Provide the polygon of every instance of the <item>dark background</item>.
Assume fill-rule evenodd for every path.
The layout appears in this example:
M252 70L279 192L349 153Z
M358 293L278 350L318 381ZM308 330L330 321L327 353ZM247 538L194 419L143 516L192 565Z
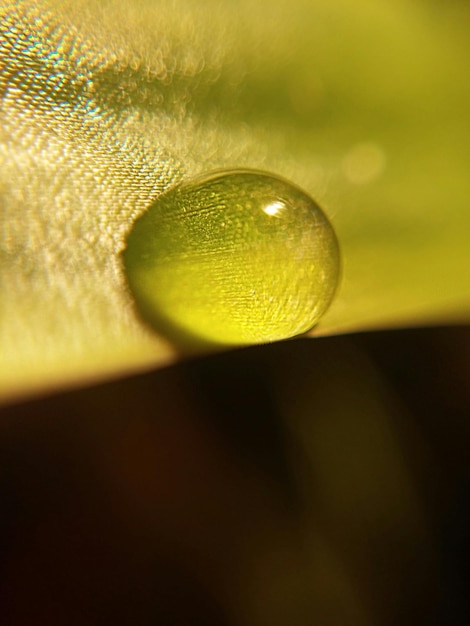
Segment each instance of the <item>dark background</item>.
M470 328L435 328L286 342L203 358L148 374L4 408L0 412L0 621L1 625L262 625L461 625L470 623L468 596L469 570Z

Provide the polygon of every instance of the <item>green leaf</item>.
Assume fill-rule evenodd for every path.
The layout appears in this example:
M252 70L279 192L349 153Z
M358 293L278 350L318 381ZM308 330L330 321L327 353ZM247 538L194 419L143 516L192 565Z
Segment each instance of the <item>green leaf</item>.
M407 325L468 321L470 314L470 231L468 151L470 97L468 67L468 6L464 3L417 3L317 0L238 2L216 0L72 2L3 0L0 9L1 175L0 290L0 394L6 398L162 365L178 358L178 349L145 325L137 313L126 282L121 255L132 224L160 194L178 182L220 167L249 167L275 172L307 190L325 210L337 231L343 258L343 280L335 301L314 332L325 334Z

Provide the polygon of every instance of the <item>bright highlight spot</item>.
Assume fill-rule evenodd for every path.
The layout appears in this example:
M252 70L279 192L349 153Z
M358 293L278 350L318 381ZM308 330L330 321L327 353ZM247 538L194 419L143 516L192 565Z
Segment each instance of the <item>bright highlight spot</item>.
M264 207L263 206L263 210L267 215L272 216L279 216L279 214L282 210L286 208L284 203L276 201Z
M353 184L358 185L362 185L370 183L377 179L382 173L386 165L386 156L384 150L377 144L370 142L356 144L347 154L343 160L342 165L342 169L347 180Z

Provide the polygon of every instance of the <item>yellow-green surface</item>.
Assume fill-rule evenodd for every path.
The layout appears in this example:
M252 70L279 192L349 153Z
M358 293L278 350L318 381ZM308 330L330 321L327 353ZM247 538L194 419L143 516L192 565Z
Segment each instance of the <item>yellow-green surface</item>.
M156 330L172 338L176 345L197 351L209 346L242 345L271 342L292 337L309 331L328 308L337 286L340 268L338 245L332 228L322 211L308 195L286 181L255 170L229 170L210 175L162 195L156 202L134 225L123 256L128 281L141 314Z
M0 133L0 190L2 195L0 237L0 394L5 398L171 362L178 354L172 344L143 325L127 286L121 255L133 223L166 189L212 169L243 167L263 169L293 181L319 202L335 228L343 255L343 278L337 297L315 331L322 334L419 324L469 320L470 303L469 118L469 10L467 2L452 3L349 0L168 1L42 2L3 0L0 5L0 90L2 101Z

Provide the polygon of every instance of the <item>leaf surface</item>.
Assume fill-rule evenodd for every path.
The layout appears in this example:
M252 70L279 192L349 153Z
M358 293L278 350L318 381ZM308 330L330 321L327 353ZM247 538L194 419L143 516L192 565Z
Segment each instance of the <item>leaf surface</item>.
M162 192L201 173L223 167L249 167L275 172L307 190L325 210L337 231L343 258L343 281L332 306L313 333L326 334L410 325L469 321L470 314L469 118L468 23L470 13L465 3L349 2L345 0L233 2L218 0L72 2L3 0L0 7L0 86L1 98L0 161L1 225L0 240L0 396L7 398L166 364L178 358L178 349L141 321L128 290L121 257L131 225Z

